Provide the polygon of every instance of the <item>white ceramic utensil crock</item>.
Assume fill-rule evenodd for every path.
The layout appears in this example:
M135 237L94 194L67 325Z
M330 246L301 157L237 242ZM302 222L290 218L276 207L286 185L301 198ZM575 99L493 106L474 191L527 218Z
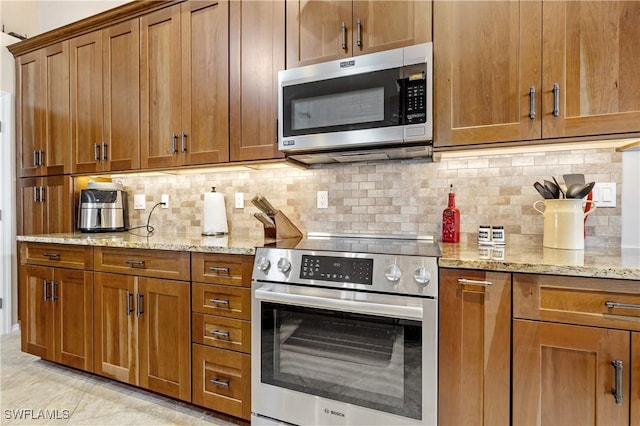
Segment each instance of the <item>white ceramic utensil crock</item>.
M595 210L597 206L593 202L580 199L546 199L537 201L532 205L536 211L542 214L544 219L543 240L543 246L550 248L580 250L584 249L584 218ZM584 207L585 203L592 203L591 209L585 214ZM543 211L536 206L541 203L545 206Z

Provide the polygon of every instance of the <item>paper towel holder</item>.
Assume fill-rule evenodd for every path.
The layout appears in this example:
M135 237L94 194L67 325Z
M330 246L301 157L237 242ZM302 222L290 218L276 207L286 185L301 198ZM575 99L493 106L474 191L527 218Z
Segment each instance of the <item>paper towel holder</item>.
M206 236L220 236L228 234L228 227L226 231L209 231L205 229L204 228L201 234L201 235ZM216 187L212 185L210 193L216 193ZM225 219L225 228L226 226L226 208L224 213ZM206 215L206 209L205 207L204 215ZM224 200L224 196L223 194L223 198Z

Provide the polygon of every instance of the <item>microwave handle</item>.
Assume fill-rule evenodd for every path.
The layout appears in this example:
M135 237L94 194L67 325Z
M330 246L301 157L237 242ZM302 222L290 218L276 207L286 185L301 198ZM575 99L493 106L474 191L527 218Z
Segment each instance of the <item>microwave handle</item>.
M421 320L423 319L423 311L421 307L413 307L346 300L297 294L275 292L271 290L257 289L254 295L255 299L260 300L283 303L290 305L299 305L316 308L321 308L347 312L351 312L388 317Z

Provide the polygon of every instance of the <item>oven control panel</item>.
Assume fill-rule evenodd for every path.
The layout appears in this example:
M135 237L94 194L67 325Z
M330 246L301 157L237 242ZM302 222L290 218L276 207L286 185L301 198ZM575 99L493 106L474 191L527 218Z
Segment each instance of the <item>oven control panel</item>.
M437 258L421 256L352 253L269 248L257 248L252 279L256 281L310 285L322 287L358 289L376 292L437 297L438 281Z

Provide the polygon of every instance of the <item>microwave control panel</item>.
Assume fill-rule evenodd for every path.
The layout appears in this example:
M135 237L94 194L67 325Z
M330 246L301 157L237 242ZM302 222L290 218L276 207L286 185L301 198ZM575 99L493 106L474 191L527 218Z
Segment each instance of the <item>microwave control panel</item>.
M426 122L426 98L427 92L425 75L422 73L416 76L412 76L405 80L404 89L405 124L416 124Z

